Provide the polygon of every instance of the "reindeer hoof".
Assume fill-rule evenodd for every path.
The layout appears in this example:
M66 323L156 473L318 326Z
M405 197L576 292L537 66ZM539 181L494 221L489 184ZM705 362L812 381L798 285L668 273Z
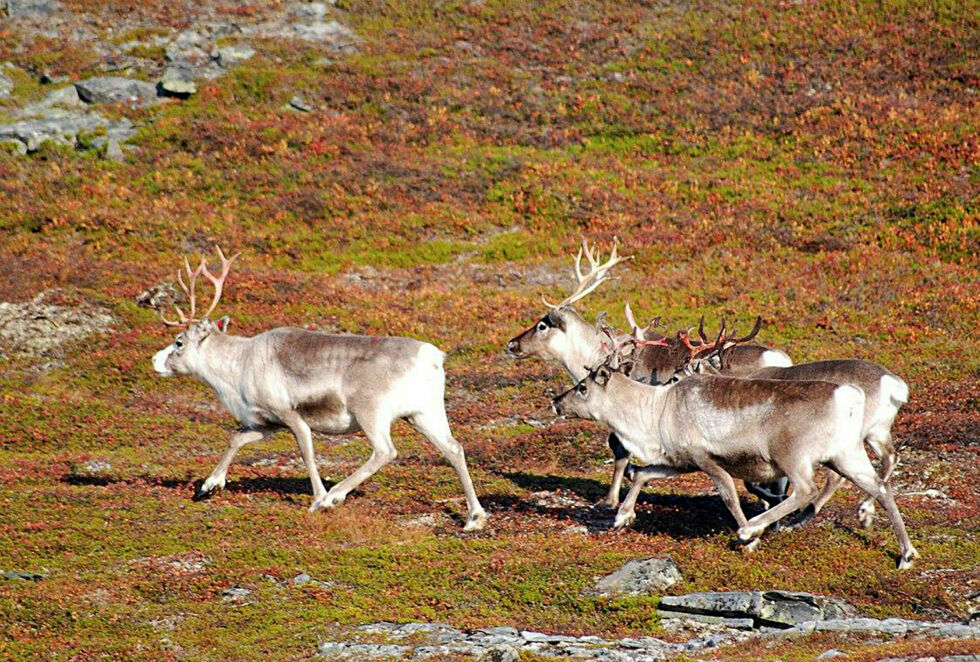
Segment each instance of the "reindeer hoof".
M737 534L739 542L744 545L747 546L757 543L762 532L757 526L744 526L738 529Z
M910 550L903 555L899 561L897 568L899 570L905 570L910 568L913 566L915 559L918 559L920 555L914 548L910 548Z
M610 509L615 509L619 506L618 500L608 495L593 503L593 508Z
M330 509L340 505L345 502L346 495L340 495L328 493L314 501L309 508L310 513L319 510L326 509Z
M213 484L209 484L209 481L205 481L196 491L192 498L192 501L196 502L208 499L224 486L223 485Z
M487 513L481 509L481 510L474 513L469 516L468 520L463 529L464 532L477 531L482 530L485 526L488 519Z
M627 513L618 513L614 521L613 528L615 530L620 530L629 526L634 522L636 517L635 512L631 512Z
M760 543L761 538L758 537L750 541L746 542L742 545L742 550L747 553L755 552L758 548Z
M863 528L868 529L873 528L873 521L875 513L875 507L872 501L863 501L858 508L858 518L859 522Z

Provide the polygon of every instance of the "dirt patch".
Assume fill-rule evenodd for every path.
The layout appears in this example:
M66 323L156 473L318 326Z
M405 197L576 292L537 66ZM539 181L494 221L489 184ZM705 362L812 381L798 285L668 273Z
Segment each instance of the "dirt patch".
M45 303L57 290L48 290L38 294L32 301L20 303L0 302L0 359L25 358L37 361L43 370L52 367L62 355L65 346L95 334L106 332L117 321L108 311L86 301L74 306Z

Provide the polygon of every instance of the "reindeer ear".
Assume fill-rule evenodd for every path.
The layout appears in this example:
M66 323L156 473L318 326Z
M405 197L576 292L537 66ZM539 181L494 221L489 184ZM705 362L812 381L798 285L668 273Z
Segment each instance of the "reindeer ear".
M624 360L620 363L618 371L625 376L628 377L631 375L635 366L635 362L631 360Z
M600 386L604 386L608 383L611 373L610 369L605 366L602 366L597 369L593 378L596 384Z
M552 326L561 330L566 331L566 322L564 314L560 309L551 309L547 314L548 319Z
M226 333L231 320L229 316L223 316L214 323L216 328L222 333Z

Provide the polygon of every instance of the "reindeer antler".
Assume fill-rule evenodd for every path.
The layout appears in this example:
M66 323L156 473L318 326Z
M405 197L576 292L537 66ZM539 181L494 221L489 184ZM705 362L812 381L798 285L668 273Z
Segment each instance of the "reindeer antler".
M624 308L625 316L630 327L632 333L637 340L645 340L647 332L657 326L661 325L661 316L655 317L646 327L640 328L635 319L629 303L626 303ZM654 344L662 344L655 341ZM654 340L658 341L659 339Z
M735 328L732 329L732 337L728 338L724 333L724 326L718 340L714 344L714 350L700 357L706 361L717 355L720 362L724 367L726 352L737 345L745 343L753 339L758 333L762 325L762 320L761 316L757 316L755 323L752 329L746 336L739 338Z
M202 254L201 263L195 270L191 270L188 258L184 255L184 267L189 281L185 283L181 272L177 271L177 279L189 302L189 315L184 313L175 303L172 304L179 317L179 321L173 321L166 318L161 310L159 314L163 322L170 326L177 326L186 325L198 320L196 316L196 293L195 289L198 276L203 274L214 286L215 292L210 306L201 319L208 317L218 304L222 295L224 282L230 271L231 264L241 253L234 254L231 258L226 258L220 247L215 246L222 264L220 276L216 277L209 271L206 263L206 259Z
M619 239L614 237L614 244L609 258L606 262L599 264L598 253L594 255L585 239L575 259L575 270L578 284L574 292L557 305L552 304L542 297L543 302L550 308L559 309L569 305L583 298L590 293L607 278L609 270L617 264L632 259L632 256L618 257L617 252ZM581 264L583 255L589 260L590 268L588 273L583 274Z

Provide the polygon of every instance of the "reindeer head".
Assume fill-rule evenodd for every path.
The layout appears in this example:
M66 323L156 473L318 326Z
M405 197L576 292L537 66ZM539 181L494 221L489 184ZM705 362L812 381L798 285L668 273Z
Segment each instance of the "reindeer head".
M178 334L174 342L154 355L152 362L157 373L163 376L191 374L198 360L200 349L205 341L214 333L226 333L230 319L226 316L212 323L207 317L215 309L221 298L224 282L230 270L231 264L239 253L227 259L219 247L216 247L222 266L220 275L216 277L207 269L206 260L203 256L197 269L192 270L185 255L184 266L189 281L184 282L183 274L178 270L177 279L189 302L189 312L186 313L173 303L179 319L175 321L169 320L160 312L161 319L169 326L186 326L184 330ZM215 290L211 304L202 317L196 318L196 293L195 288L198 277L202 274L211 282Z
M608 361L589 371L588 375L569 390L555 397L552 402L552 408L557 415L590 420L598 420L599 412L603 411L610 397L607 391L608 384L615 378L624 376L619 367L613 367L612 363Z
M560 360L567 355L568 346L576 341L574 336L583 322L571 306L597 288L608 276L609 270L615 265L632 258L632 256L621 257L617 256L618 240L615 240L609 259L600 263L599 256L584 240L575 260L575 271L577 286L573 293L556 305L543 300L549 311L537 323L509 341L507 345L507 353L514 358L523 358L534 357L546 360ZM583 273L581 264L583 256L587 257L590 267L588 273Z

